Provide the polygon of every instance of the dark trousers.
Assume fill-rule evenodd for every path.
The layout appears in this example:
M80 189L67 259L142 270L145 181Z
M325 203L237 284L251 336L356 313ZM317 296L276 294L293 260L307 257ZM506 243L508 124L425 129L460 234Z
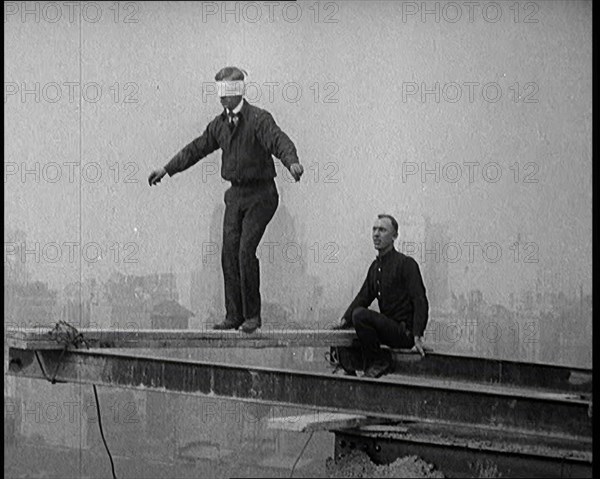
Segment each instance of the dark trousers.
M387 345L392 348L412 348L414 345L414 338L411 331L408 330L405 322L399 322L391 319L382 314L363 307L359 307L353 310L352 317L352 321L361 346L364 362L368 365L383 358L382 352L380 348L381 344Z
M279 199L274 180L247 186L232 186L225 193L225 210L223 228L223 245L221 258L224 280L226 319L237 322L241 322L245 319L260 317L261 305L259 273L259 262L256 256L256 250L268 224L274 215L278 205Z

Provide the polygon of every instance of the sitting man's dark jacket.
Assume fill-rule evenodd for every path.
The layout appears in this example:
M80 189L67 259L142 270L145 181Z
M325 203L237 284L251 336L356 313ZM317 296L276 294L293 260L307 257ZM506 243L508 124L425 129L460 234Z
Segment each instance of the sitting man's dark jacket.
M423 336L427 324L429 306L424 285L418 264L413 258L405 255L393 248L381 257L377 257L371 265L362 288L344 314L343 318L346 323L352 324L352 312L359 307L368 308L376 297L377 298L381 314L397 322L404 322L408 331L414 336Z

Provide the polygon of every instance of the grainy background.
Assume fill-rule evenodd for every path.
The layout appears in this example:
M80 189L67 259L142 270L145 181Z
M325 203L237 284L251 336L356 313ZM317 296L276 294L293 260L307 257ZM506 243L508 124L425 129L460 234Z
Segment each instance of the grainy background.
M219 176L220 152L213 153L191 169L150 189L146 175L163 164L198 135L221 108L210 84L219 68L233 64L249 71L250 101L270 111L296 144L306 175L296 184L278 163L280 207L261 244L262 289L266 307L292 321L330 322L340 315L357 290L374 255L369 232L376 213L392 213L401 224L397 247L419 260L430 297L432 327L468 315L498 322L502 341L490 341L490 331L478 330L479 345L472 346L463 330L458 341L443 328L429 339L475 353L591 366L592 208L592 9L590 1L480 2L472 8L460 2L346 2L260 2L5 2L5 20L5 278L15 284L35 283L57 297L45 319L54 321L68 298L90 303L89 322L109 325L101 287L111 278L173 273L176 300L196 314L189 324L195 328L222 314L222 280L218 253L225 184ZM5 311L6 321L22 325L19 306ZM13 382L4 396L17 394Z

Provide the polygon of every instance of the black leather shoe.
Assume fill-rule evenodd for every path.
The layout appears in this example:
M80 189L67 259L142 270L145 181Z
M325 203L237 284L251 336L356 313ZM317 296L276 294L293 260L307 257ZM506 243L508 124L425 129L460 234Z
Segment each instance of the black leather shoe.
M214 330L229 330L231 329L236 330L242 325L243 321L238 321L227 319L225 319L222 323L216 324L213 327Z
M246 333L251 333L255 331L257 329L261 327L261 319L258 317L254 317L256 318L251 318L246 320L241 326L242 331Z
M366 369L363 377L374 378L378 378L389 372L391 369L391 364L386 361L376 361Z
M333 374L336 374L340 370L342 370L344 375L349 376L357 376L356 370L355 370L341 362L339 358L340 354L339 348L336 347L331 349L333 351L325 353L325 357L328 362L334 367Z

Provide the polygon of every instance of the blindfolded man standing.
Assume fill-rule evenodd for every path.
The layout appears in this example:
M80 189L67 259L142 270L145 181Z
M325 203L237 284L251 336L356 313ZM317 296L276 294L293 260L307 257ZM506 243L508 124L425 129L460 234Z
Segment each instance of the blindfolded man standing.
M222 149L222 161L221 174L224 179L231 182L231 187L225 192L225 210L223 228L223 243L221 258L224 280L226 316L224 321L213 328L224 330L241 328L243 332L251 333L261 326L261 307L259 262L256 256L256 250L268 224L273 217L278 206L279 198L274 180L276 173L272 156L278 158L298 182L303 173L294 143L278 126L270 113L250 104L244 99L245 73L237 67L225 67L216 74L215 78L218 94L224 110L209 123L203 134L185 147L162 168L153 171L148 178L150 186L157 185L166 174L172 176L189 168L217 149Z

